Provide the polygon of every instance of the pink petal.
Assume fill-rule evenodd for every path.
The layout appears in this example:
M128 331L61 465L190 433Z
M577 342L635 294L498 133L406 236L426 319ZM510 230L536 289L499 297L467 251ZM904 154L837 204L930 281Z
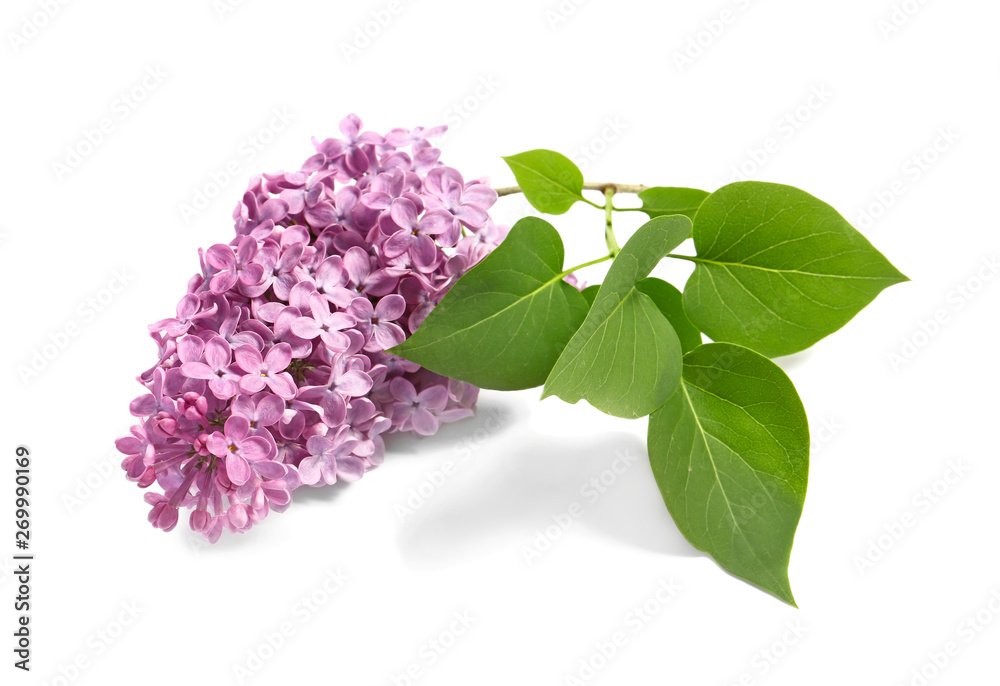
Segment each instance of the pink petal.
M305 217L309 224L317 229L324 229L334 224L338 218L334 208L330 203L324 201L319 203L314 207L308 207L305 211Z
M435 385L421 391L417 397L417 401L423 406L435 410L443 409L447 403L448 399L448 392L446 387L442 385Z
M251 470L246 460L242 457L234 453L230 452L226 457L226 468L227 476L233 484L238 486L242 485L248 481L251 475Z
M232 289L238 280L238 275L234 270L229 271L224 271L217 274L213 277L210 283L210 288L213 293L224 293Z
M247 265L253 258L256 254L258 249L258 244L256 239L250 236L244 236L239 242L236 253L236 263L240 265Z
M157 405L157 401L152 395L148 393L144 395L136 398L130 403L129 408L131 415L139 417L144 417L152 414L156 411Z
M242 394L233 399L231 407L233 416L241 416L249 418L254 416L256 409L253 401L250 396Z
M115 441L116 449L122 453L128 455L137 455L143 451L143 443L138 439L132 436L128 436L126 437L120 438Z
M286 505L290 502L291 497L289 492L283 481L265 482L262 487L269 502L276 506L282 506ZM282 487L273 487L268 485L271 484L282 484Z
M354 147L349 150L346 157L347 166L349 169L359 173L367 170L370 161L364 151L359 147Z
M236 362L241 369L247 374L254 374L259 373L263 365L263 360L259 351L250 345L240 345L234 352Z
M264 361L269 372L273 374L280 372L286 368L290 363L292 359L291 346L287 343L279 343L271 348L268 352Z
M350 141L356 140L362 126L362 120L355 114L351 113L342 120L339 125L340 130L345 137Z
M222 244L217 244L210 247L206 252L205 258L208 263L215 268L221 270L232 270L236 264L236 258L232 248L230 246Z
M434 242L429 236L421 234L415 237L411 253L415 262L424 267L430 267L435 263L437 256L437 248Z
M320 470L318 462L322 459L320 456L313 456L312 455L303 459L298 466L298 471L299 477L303 484L310 485L314 485L319 481L320 475Z
M339 457L337 460L337 475L346 482L355 482L363 476L365 469L365 463L361 458L351 455L349 456Z
M369 375L359 370L351 370L340 376L336 383L337 390L349 396L360 397L368 393L372 389L373 381Z
M227 513L228 518L231 524L238 530L245 528L248 522L248 515L246 506L242 504L237 504L237 505L230 507ZM239 484L245 483L246 479ZM235 484L237 482L231 478Z
M356 247L352 247L346 253L343 258L343 262L351 281L355 284L361 284L371 271L371 259L368 253L363 249Z
M474 203L483 208L490 208L497 202L498 196L494 189L484 184L474 184L465 189L463 193L463 204L470 203Z
M325 415L324 420L330 426L337 426L343 423L346 417L347 408L346 403L340 393L336 391L332 391L324 396L320 403Z
M178 320L189 320L192 316L196 314L199 308L200 302L199 298L195 295L191 294L186 294L179 302L176 308L176 312Z
M398 278L391 275L384 270L377 270L368 277L364 284L364 291L370 295L378 297L392 292L395 288L398 282Z
M280 222L288 213L290 208L288 203L279 198L270 198L261 206L258 221L263 222L267 221Z
M354 317L349 314L340 312L335 312L328 317L325 322L326 326L335 330L342 330L355 325L356 321Z
M270 445L265 438L258 436L252 436L241 441L240 446L240 454L247 460L256 462L265 459L270 451Z
M413 236L408 228L393 233L383 244L383 252L386 257L391 259L399 256L408 251L413 243Z
M311 339L319 336L322 331L321 325L314 319L307 317L300 317L291 322L291 332L300 338Z
M203 379L208 380L217 378L214 370L203 363L199 362L186 362L181 365L180 370L183 375L189 378L196 379Z
M366 348L372 351L376 351L387 350L403 342L406 337L401 327L394 323L388 322L376 324L373 328L373 335L372 340Z
M260 284L264 277L264 266L254 263L243 267L239 277L240 282L248 286L253 285Z
M403 403L411 404L417 400L417 392L411 382L401 377L395 377L390 382L390 391L395 399Z
M225 400L237 394L239 388L232 380L221 378L212 378L209 382L209 387L217 398Z
M345 269L344 258L338 255L334 255L324 260L316 270L316 281L321 284L326 288L341 286L347 283L348 275Z
M424 215L419 224L420 231L425 234L432 235L442 233L451 228L453 221L451 213L441 210L432 210Z
M205 358L208 364L214 369L221 369L229 364L231 357L231 350L229 344L222 338L217 336L209 340L205 347Z
M413 228L417 225L417 211L413 202L405 198L398 198L393 200L389 211L390 217L394 223L403 229L409 230Z
M323 480L326 484L331 485L337 482L337 470L336 459L332 459L326 456L320 463L320 467Z
M262 391L267 385L264 377L260 376L256 373L252 374L248 374L240 378L239 383L239 389L245 393L254 393Z
M278 396L285 399L291 399L295 397L297 391L293 378L287 373L280 373L280 374L268 377L266 381L267 386Z
M260 426L270 426L279 421L284 411L285 405L284 401L279 397L272 395L267 395L260 399L257 405L256 410L257 421Z
M351 339L345 334L339 331L325 331L320 334L321 341L331 350L337 352L344 352L351 346Z
M401 295L395 294L390 294L380 299L374 310L374 317L382 321L393 321L399 318L405 310L406 304L404 299Z
M422 408L418 408L411 417L412 427L416 433L427 436L435 434L439 427L439 420L429 411Z
M178 341L177 348L178 357L182 362L197 361L201 358L204 352L205 345L203 340L197 336L189 335L182 338Z
M226 421L224 427L224 432L227 438L233 442L237 442L249 434L249 421L244 417L237 415L231 415Z

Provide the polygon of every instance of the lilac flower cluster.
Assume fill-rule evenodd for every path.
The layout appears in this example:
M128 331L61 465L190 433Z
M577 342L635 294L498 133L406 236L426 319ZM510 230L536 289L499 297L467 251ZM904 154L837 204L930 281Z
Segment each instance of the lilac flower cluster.
M415 330L453 283L501 242L507 230L494 224L487 213L498 197L484 180L465 181L459 172L440 163L440 152L427 141L445 129L394 129L384 136L367 131L353 114L339 124L344 139L313 140L317 152L296 172L255 176L234 213L236 237L200 252L202 272L192 277L173 317L149 325L160 361L138 377L148 391L129 405L138 422L117 444L127 478L145 489L155 483L163 491L146 493L152 525L170 531L178 521L180 508L190 508L190 527L215 543L224 529L243 533L273 510L284 511L294 488L354 481L384 460L383 434L400 431L432 435L441 423L471 416L479 389L433 373L385 352Z

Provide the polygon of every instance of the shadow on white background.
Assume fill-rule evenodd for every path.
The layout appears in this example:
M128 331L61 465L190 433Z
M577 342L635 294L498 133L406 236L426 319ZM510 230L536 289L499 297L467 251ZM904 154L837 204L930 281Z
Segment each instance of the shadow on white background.
M530 547L547 529L551 545L540 552L541 558L583 529L643 550L687 557L700 554L685 541L670 518L654 480L643 441L629 433L615 433L587 439L555 439L521 427L514 421L507 431L512 435L474 454L435 494L400 525L399 546L405 559L421 566L460 562L483 553L516 546L519 556L524 546ZM407 437L394 440L392 448L406 450Z

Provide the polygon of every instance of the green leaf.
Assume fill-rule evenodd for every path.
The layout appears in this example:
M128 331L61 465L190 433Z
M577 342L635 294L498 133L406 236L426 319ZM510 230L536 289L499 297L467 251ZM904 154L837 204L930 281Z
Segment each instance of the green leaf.
M587 287L581 292L587 302L588 306L592 306L593 303L600 288L600 284L595 284Z
M651 415L648 432L648 448L654 475L667 507L681 532L695 547L711 555L724 569L766 590L790 604L795 605L787 572L793 540L804 502L808 477L809 435L805 412L790 379L773 362L748 348L724 343L704 344L684 357L683 381L667 403Z
M681 292L671 284L654 277L650 277L636 282L636 288L641 292L649 296L669 322L677 334L684 353L689 352L703 343L701 333L690 320L683 308L683 298Z
M908 280L833 208L805 192L789 186L749 181L730 184L711 194L701 206L694 221L693 236L697 252L696 267L684 290L684 305L690 319L713 340L739 343L773 357L801 351L843 326L887 287Z
M536 217L526 217L516 223L505 240L490 254L456 283L412 336L388 352L413 361L435 372L485 388L504 390L524 389L541 385L569 339L584 320L589 306L582 294L563 280L564 248L558 233L548 222Z
M647 276L664 255L681 243L690 234L690 220L678 215L653 219L640 227L615 258L582 325L569 342L546 380L542 398L555 395L570 403L585 399L601 411L620 417L633 418L647 415L661 405L673 392L679 382L682 352L678 336L652 299L636 288L636 282Z
M637 194L642 203L642 210L652 218L668 215L681 214L693 220L698 209L709 193L703 190L679 187L651 187Z
M503 158L512 171L521 190L531 205L541 212L551 214L563 214L576 202L583 199L582 193L584 181L582 172L569 158L557 152L543 149L537 149Z

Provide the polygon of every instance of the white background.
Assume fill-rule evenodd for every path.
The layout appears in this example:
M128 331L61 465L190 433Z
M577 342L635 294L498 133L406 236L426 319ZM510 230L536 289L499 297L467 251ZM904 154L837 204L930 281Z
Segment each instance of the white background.
M588 660L601 667L584 684L920 684L912 670L924 669L933 684L993 684L1000 669L1000 599L997 497L997 277L987 264L1000 254L995 211L998 128L996 2L903 2L895 16L892 1L655 3L626 1L480 3L427 0L312 3L247 0L223 11L210 0L146 3L114 1L47 3L7 0L3 7L0 249L4 266L2 552L13 552L13 448L27 444L34 454L33 672L25 675L11 666L15 584L7 567L0 571L2 684L130 683L565 684ZM127 403L142 391L133 378L154 361L146 324L170 315L197 265L196 250L232 237L231 211L252 173L296 168L349 111L374 130L451 123L442 158L470 178L487 174L498 187L514 182L499 157L541 146L576 158L588 180L718 188L742 165L748 178L795 184L834 205L913 281L887 290L843 330L782 364L801 392L814 437L810 486L789 569L799 611L729 576L683 541L662 504L644 453L645 420L630 423L528 393L482 393L479 415L426 440L392 440L385 465L349 487L296 493L294 506L246 535L204 547L182 526L168 535L150 528L140 490L123 478L112 442L131 425ZM569 265L602 254L602 216L582 205L555 221L566 238ZM584 511L532 565L522 552L575 501ZM397 508L449 461L458 467L410 517ZM57 167L105 117L110 132L67 172ZM182 212L233 161L238 172L186 222ZM619 455L631 464L593 503L580 490L591 479L605 477ZM18 374L51 339L66 343L34 376ZM519 195L499 201L493 216L510 223L529 209ZM87 300L100 297L118 272L127 283L97 313ZM618 630L626 641L609 661L594 652ZM662 274L682 284L685 266L672 263ZM637 225L629 213L618 231L623 241ZM955 643L942 669L928 661ZM648 603L655 614L638 621L633 608ZM974 632L965 621L978 612L987 623ZM473 619L456 637L455 612ZM120 97L134 91L143 100L131 109ZM288 632L275 651L265 637ZM419 679L398 677L415 664ZM580 276L599 282L599 266Z

